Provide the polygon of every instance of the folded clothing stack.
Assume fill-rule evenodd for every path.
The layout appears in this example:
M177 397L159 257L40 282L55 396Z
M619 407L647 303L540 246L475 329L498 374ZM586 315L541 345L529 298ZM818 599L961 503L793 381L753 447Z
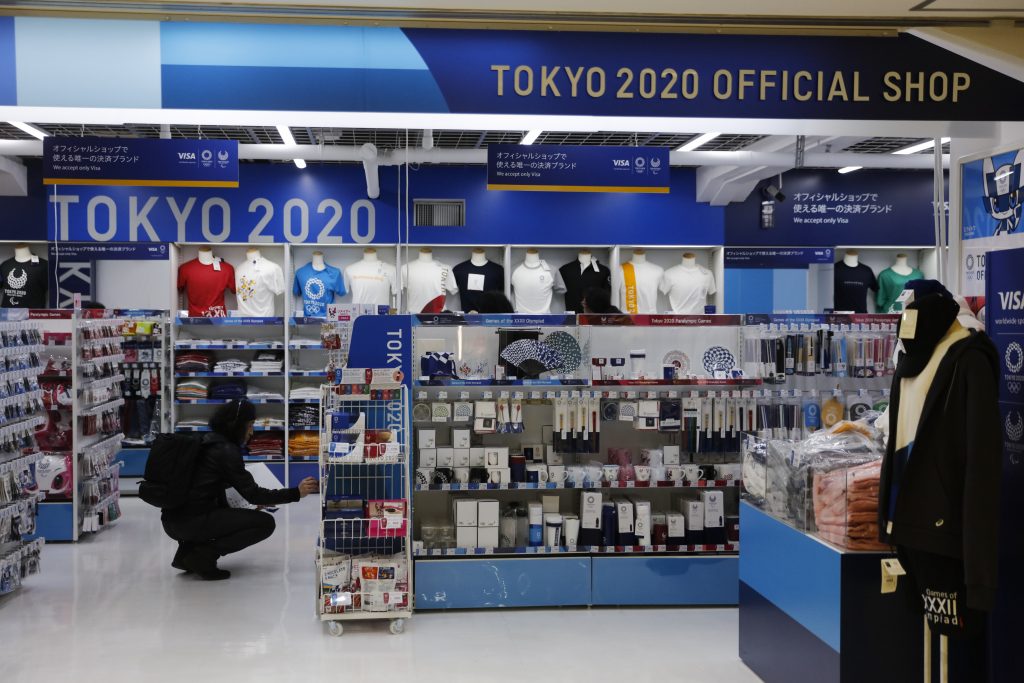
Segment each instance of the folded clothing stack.
M208 421L201 419L189 419L187 420L181 420L177 421L177 426L185 428L208 427Z
M284 420L279 418L262 417L256 419L254 423L254 427L265 429L284 429Z
M246 398L251 401L267 401L272 400L283 401L284 399L281 393L257 387L249 387Z
M211 353L203 351L190 351L177 354L175 360L175 370L180 373L189 372L209 372L213 364L213 357Z
M283 367L284 355L282 351L262 351L257 353L249 369L253 372L281 372Z
M221 373L234 373L247 371L249 364L242 360L235 358L229 359L221 359L216 362L213 371Z
M289 419L292 428L306 428L319 429L320 418L319 415L319 406L312 404L299 404L301 405L291 406L289 413Z
M209 394L209 387L207 382L196 380L188 380L177 383L175 396L177 400L195 400L208 398Z
M246 384L243 380L237 379L230 379L213 382L210 387L209 392L210 399L228 400L245 398L247 390Z
M884 550L889 547L879 541L878 512L880 474L881 462L872 462L847 469L840 469L825 473L815 473L813 481L813 500L817 535L827 541L852 550Z
M294 400L309 400L314 399L319 400L320 396L320 388L315 386L311 386L292 389L289 397Z
M319 454L319 435L315 432L293 432L289 438L289 455L296 457L317 457Z
M282 457L284 452L284 440L282 434L278 433L262 433L254 436L247 445L248 455L256 457Z

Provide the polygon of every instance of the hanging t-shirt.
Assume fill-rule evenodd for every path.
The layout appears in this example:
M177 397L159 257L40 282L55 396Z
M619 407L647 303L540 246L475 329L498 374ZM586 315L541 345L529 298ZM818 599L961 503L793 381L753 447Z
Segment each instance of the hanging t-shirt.
M923 272L915 268L907 275L899 274L890 267L878 274L878 290L876 298L879 313L887 313L905 288L905 284L910 281L924 278Z
M513 271L511 280L515 311L519 313L541 315L550 313L553 291L564 291L565 287L560 277L545 261L542 260L532 266L524 262Z
M302 297L304 313L308 317L325 317L328 304L333 303L335 296L344 296L346 292L343 275L339 269L325 264L324 270L316 270L311 262L296 271L293 287L293 295Z
M672 312L676 314L694 315L703 314L707 301L708 296L716 293L716 284L712 272L701 265L689 266L680 264L666 270L663 275L659 287L662 292L668 295Z
M406 308L410 313L431 312L439 312L444 309L444 300L447 294L454 294L459 291L450 266L435 260L417 259L402 266L402 279L407 295ZM430 310L425 312L429 305Z
M46 308L48 304L47 300L48 272L47 261L40 259L36 261L19 262L12 258L0 263L0 307L7 308Z
M854 267L849 266L844 262L840 262L834 265L834 311L851 311L855 313L867 313L867 296L868 290L878 290L878 284L872 270L867 266L861 263Z
M479 266L473 264L470 259L456 265L452 270L460 297L461 308L463 312L478 311L483 293L487 291L504 290L504 280L505 272L502 265L489 261Z
M566 289L564 297L566 311L583 312L582 305L583 296L588 289L595 287L604 289L610 293L611 287L611 274L609 268L599 263L596 258L592 258L589 264L585 266L577 259L564 265L558 270Z
M178 289L185 292L189 317L227 317L224 295L225 290L235 291L236 284L234 267L217 257L212 264L206 265L195 258L179 266L177 283Z
M634 314L652 314L657 312L657 300L659 287L664 273L664 269L647 261L639 262L631 261L622 265L622 281L619 286L620 309L625 313Z
M261 256L255 259L249 258L236 269L236 294L239 314L249 317L273 317L275 313L275 296L283 293L285 289L283 271L281 266Z
M397 273L395 266L378 260L371 260L363 259L345 268L344 272L346 289L352 293L352 303L390 306L392 302L392 293L397 287L396 277Z

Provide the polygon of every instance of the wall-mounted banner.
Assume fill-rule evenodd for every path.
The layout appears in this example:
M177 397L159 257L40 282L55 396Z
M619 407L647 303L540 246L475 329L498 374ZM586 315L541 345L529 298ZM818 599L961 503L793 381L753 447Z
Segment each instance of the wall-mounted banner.
M761 221L762 193L754 191L745 201L726 206L726 244L805 247L853 244L865 245L934 246L933 175L932 171L900 171L863 169L854 173L840 174L830 170L797 170L783 174L781 189L786 198L774 205L774 227L763 229Z
M45 137L43 183L50 185L129 185L133 186L238 188L238 142L233 140L148 139L79 137Z
M241 186L236 189L126 187L50 187L45 197L48 206L39 208L36 220L48 228L30 239L66 242L162 242L349 245L398 243L406 238L406 229L398 223L399 196L397 167L380 168L381 197L368 200L364 170L358 165L312 166L301 171L289 164L244 164L241 169ZM671 168L673 191L670 195L606 193L582 194L489 192L486 188L486 169L482 166L423 166L409 172L409 199L465 199L467 224L458 228L411 226L407 236L412 244L548 245L621 243L639 215L649 224L644 239L645 245L721 245L723 209L696 202L694 169Z
M987 262L986 252L1020 247L1024 246L1024 149L1016 149L961 164L961 215L963 295L972 297L984 295Z
M614 192L667 194L669 190L669 150L665 148L646 147L507 145L489 145L488 150L488 190L501 190L576 192Z
M690 117L974 121L1021 120L1024 116L1024 83L906 33L896 37L676 34L412 29L294 24L71 20L62 18L0 17L0 56L0 97L0 105L287 111L333 111ZM88 68L53 69L53 65L88 64Z
M102 260L167 260L169 256L169 249L166 243L153 244L149 243L85 243L63 242L48 242L49 256L50 261L87 262Z
M835 251L831 248L809 248L727 247L724 252L724 260L726 268L744 268L767 269L783 268L802 269L814 264L833 264Z

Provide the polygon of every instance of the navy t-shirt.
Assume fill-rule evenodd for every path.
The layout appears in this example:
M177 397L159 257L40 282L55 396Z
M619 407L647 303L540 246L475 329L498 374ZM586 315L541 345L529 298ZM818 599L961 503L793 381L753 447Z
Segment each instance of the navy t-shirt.
M867 313L867 298L868 290L878 291L878 283L872 270L867 266L861 263L854 267L849 266L843 262L839 262L834 267L834 311L852 311L856 313Z
M452 269L459 292L461 307L463 312L475 311L479 309L480 298L484 292L493 290L504 291L504 266L489 261L481 266L476 266L469 260L458 264Z

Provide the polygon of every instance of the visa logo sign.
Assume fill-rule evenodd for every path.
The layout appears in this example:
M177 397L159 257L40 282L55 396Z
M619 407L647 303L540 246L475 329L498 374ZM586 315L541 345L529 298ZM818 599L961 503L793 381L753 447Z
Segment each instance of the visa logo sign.
M626 168L630 167L630 161L627 159L613 159L613 166L618 167L626 167Z
M196 160L196 154L192 152L179 152L178 154L179 160L192 160L192 161Z
M1009 291L1005 292L999 292L1001 308L1005 310L1024 310L1024 291Z

